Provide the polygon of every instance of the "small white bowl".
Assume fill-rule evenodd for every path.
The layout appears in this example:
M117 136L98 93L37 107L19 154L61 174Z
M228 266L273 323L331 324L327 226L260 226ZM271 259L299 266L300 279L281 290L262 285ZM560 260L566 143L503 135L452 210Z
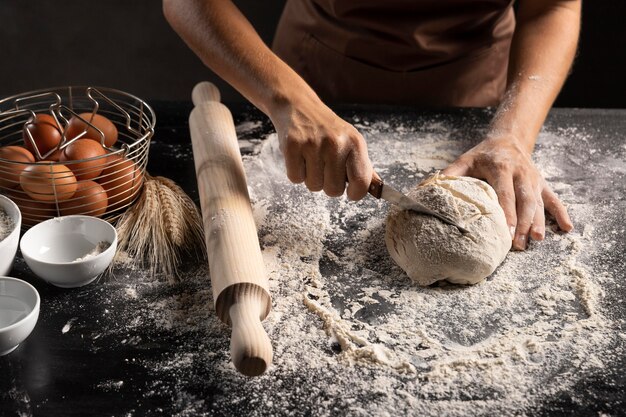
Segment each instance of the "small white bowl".
M34 226L23 235L20 246L23 257L30 268L37 276L56 286L66 288L79 287L90 283L106 270L115 255L117 243L117 236L116 229L106 221L92 216L72 215L47 220ZM95 249L103 242L109 243L109 247L101 252Z
M18 245L22 218L18 206L6 196L0 195L0 206L12 219L14 224L14 228L10 234L4 239L0 241L0 276L8 274L12 267Z
M17 348L19 344L25 340L31 333L38 319L40 307L40 298L38 292L33 286L26 282L15 278L7 277L0 277L0 356L8 354Z

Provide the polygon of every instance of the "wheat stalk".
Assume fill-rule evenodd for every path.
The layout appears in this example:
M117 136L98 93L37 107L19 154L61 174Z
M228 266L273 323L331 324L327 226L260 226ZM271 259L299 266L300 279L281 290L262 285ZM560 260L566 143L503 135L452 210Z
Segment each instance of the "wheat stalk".
M157 177L156 181L158 197L161 204L161 209L163 225L166 233L173 244L179 247L182 247L184 240L184 229L185 223L184 223L182 206L176 194L169 188L161 183Z
M178 278L178 269L183 253L192 252L199 257L205 255L204 235L200 213L196 206L183 189L170 179L163 177L153 177L146 173L144 185L140 199L119 218L116 226L118 234L118 249L116 261L121 261L126 253L135 265L147 268L151 275L165 275L170 281Z
M165 177L160 176L154 178L167 187L177 196L182 207L184 223L183 224L183 236L185 236L180 246L199 254L203 257L206 255L203 223L200 211L193 201L184 191L181 187L172 180Z

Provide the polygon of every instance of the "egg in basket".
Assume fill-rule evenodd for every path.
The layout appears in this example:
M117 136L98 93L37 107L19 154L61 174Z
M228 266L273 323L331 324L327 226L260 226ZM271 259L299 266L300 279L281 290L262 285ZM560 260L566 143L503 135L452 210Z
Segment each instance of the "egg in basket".
M109 88L79 87L63 87L24 93L0 100L0 193L9 197L18 205L22 213L24 227L28 227L47 219L63 215L82 214L100 217L110 221L120 216L138 197L144 181L150 140L154 133L155 115L151 107L144 101L130 94Z

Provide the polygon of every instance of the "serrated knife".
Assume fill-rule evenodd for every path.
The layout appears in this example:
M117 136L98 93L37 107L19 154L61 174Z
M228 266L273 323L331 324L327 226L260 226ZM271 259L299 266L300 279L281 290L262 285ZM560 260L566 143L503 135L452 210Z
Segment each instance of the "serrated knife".
M469 232L464 225L460 224L445 214L432 210L415 200L409 197L383 181L376 173L374 173L368 192L374 197L378 199L383 199L388 202L395 205L404 210L410 210L418 213L432 216L447 224L449 224L457 228L460 232L464 234Z

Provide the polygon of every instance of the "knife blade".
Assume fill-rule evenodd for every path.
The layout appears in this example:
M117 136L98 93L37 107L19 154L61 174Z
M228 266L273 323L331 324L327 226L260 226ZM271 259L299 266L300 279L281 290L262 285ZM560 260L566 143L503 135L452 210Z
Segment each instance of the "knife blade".
M389 185L384 183L382 179L375 173L374 174L368 192L377 199L381 198L395 205L404 210L410 210L418 213L432 216L447 224L454 226L463 234L468 233L466 227L448 216L442 213L432 210L415 200L411 198Z

